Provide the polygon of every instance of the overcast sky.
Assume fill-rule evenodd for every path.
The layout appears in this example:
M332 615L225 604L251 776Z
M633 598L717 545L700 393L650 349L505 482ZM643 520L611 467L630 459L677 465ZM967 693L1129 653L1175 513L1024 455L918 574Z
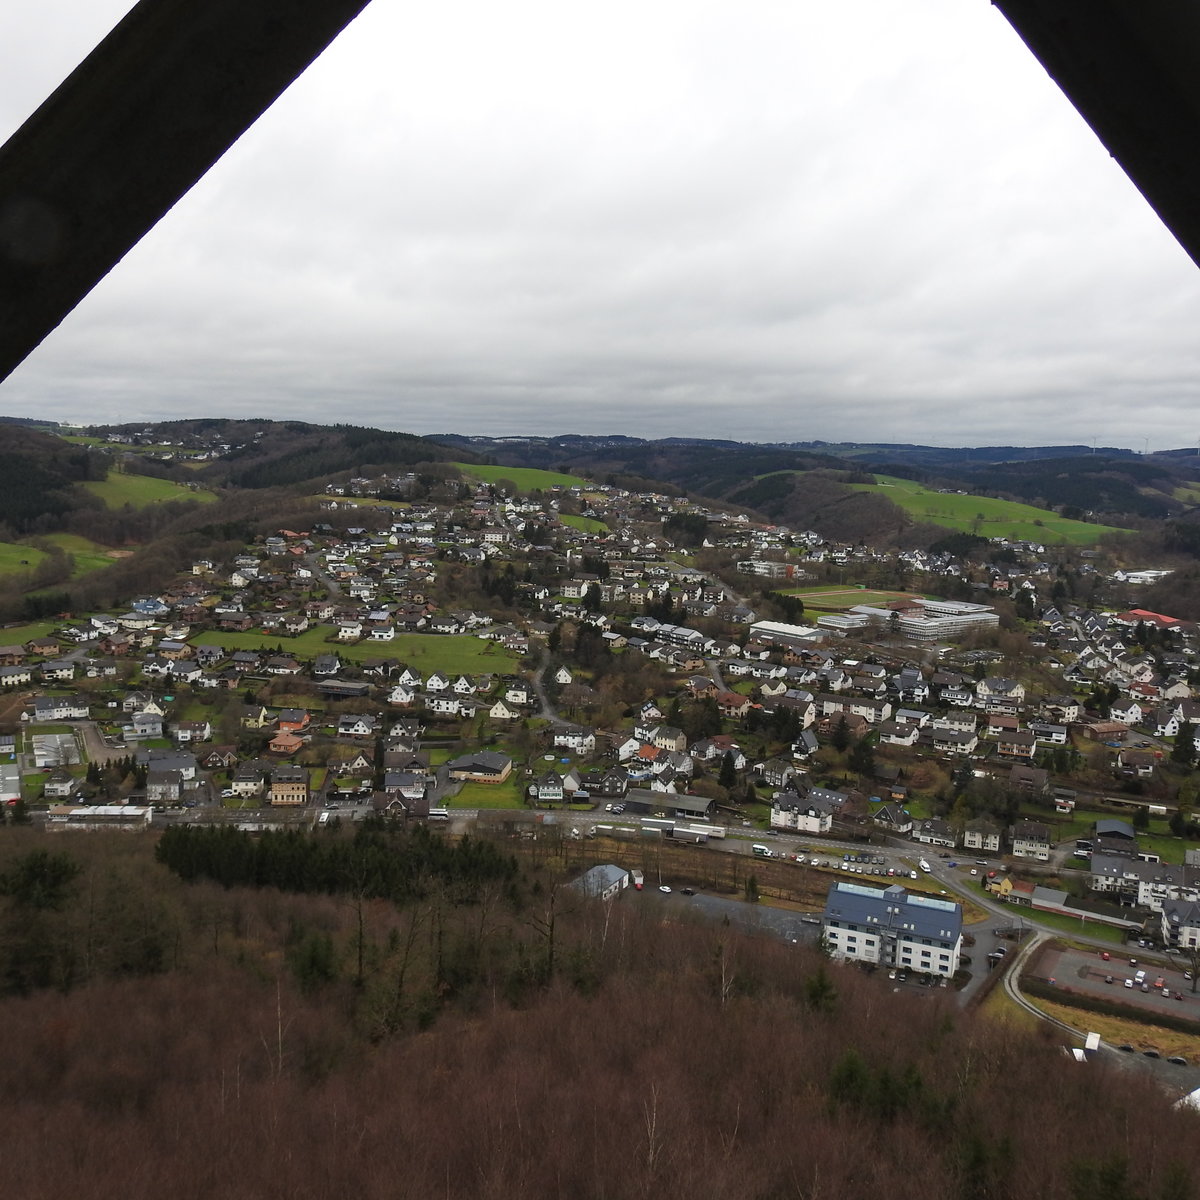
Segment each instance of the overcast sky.
M615 433L804 440L906 441L942 445L1092 443L1162 450L1200 440L1200 273L988 0L686 0L612 0L600 9L547 0L445 0L438 4L377 0L0 388L0 413L98 421L225 415L341 421L423 433ZM132 5L125 0L39 0L0 17L0 140L6 139Z

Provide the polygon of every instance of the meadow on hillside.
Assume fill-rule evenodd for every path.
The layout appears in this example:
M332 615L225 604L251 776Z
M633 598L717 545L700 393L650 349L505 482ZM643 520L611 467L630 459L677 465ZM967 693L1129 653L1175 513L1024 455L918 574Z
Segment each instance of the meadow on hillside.
M215 494L205 490L186 487L169 481L142 475L110 472L104 481L89 481L82 485L103 501L108 508L120 508L128 504L134 508L142 508L155 503L193 500L210 503L216 499Z
M876 474L876 484L848 484L854 490L880 494L916 518L957 531L976 534L983 537L1057 544L1090 545L1109 534L1130 532L1116 527L1066 519L1052 511L1017 502L929 489L911 480Z
M534 468L453 463L465 476L492 484L501 479L509 479L523 492L537 490L546 490L553 487L590 487L592 482L581 477Z

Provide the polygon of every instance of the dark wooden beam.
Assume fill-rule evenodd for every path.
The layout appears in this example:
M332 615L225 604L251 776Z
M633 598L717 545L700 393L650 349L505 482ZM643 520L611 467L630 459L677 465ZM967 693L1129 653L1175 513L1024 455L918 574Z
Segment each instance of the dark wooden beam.
M278 97L366 5L369 0L141 0L0 150L0 380L6 377Z
M992 0L1192 258L1200 266L1200 77L1200 6L1175 0Z

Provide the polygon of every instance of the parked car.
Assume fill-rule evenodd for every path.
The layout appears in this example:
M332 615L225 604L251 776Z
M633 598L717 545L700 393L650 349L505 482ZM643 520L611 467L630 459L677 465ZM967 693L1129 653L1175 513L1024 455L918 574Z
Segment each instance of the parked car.
M1124 987L1128 989L1132 989L1134 985L1132 979L1126 978L1124 981Z
M1112 984L1114 981L1113 976L1107 975L1103 981L1107 984Z
M1174 1065L1183 1066L1187 1066L1187 1060L1180 1056L1169 1056L1166 1061Z

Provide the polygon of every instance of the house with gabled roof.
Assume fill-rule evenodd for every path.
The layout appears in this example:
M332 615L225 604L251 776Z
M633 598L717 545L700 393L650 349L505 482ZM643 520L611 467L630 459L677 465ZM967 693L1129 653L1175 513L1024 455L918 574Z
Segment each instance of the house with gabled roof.
M957 840L953 829L947 822L939 818L928 818L915 823L911 836L914 840L924 844L952 848L956 845Z
M835 805L819 797L803 796L794 791L780 791L773 797L769 826L774 829L785 829L808 834L823 835L831 831Z
M50 696L34 696L32 719L37 722L49 722L76 719L86 719L89 714L89 706L86 697L76 695Z
M361 740L372 739L380 733L380 722L378 717L370 714L343 714L339 719L336 728L336 736Z
M1045 824L1033 821L1018 821L1013 826L1011 835L1012 847L1012 854L1016 857L1030 858L1039 861L1048 861L1052 847L1050 830Z
M909 813L896 803L884 803L874 814L872 819L875 824L887 832L900 836L906 836L910 834L913 828L913 820Z
M552 770L547 770L535 779L527 788L529 798L539 803L563 803L565 795L562 777Z
M595 730L589 727L572 725L557 727L554 731L552 744L556 747L569 749L577 754L587 755L595 752L596 746Z
M176 769L162 768L151 766L146 774L146 800L149 805L167 806L179 804L183 797L184 780L181 771Z
M291 763L279 765L271 769L266 801L273 806L295 807L305 805L308 800L308 771L304 767Z
M970 821L964 826L963 843L966 848L986 853L997 854L1001 852L1003 835L1000 826L987 816L981 816Z
M997 754L1007 758L1032 759L1036 751L1037 745L1036 735L1028 731L1017 730L1001 733L998 738L997 745Z

